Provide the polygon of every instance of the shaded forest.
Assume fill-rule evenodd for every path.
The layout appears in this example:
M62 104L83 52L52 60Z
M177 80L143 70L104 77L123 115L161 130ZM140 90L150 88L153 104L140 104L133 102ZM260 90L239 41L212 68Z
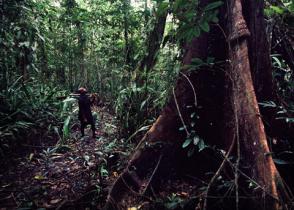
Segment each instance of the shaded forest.
M294 127L294 0L245 1L241 0L109 0L0 0L0 158L0 209L83 209L126 210L241 209L294 209Z

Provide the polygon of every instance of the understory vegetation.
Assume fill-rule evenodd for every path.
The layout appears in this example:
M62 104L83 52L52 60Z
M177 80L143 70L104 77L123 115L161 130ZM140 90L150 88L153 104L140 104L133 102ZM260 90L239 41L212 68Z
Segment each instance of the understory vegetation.
M245 131L236 125L241 121L229 103L236 100L235 86L233 73L226 70L233 66L232 57L235 43L259 34L254 32L235 39L225 27L230 5L240 1L171 0L0 0L0 205L0 209L100 209L104 207L110 209L226 209L241 209L247 198L258 199L258 190L266 188L246 172L251 166L241 154L240 144L227 144L227 139ZM260 112L255 114L261 117L269 150L260 156L271 157L285 183L287 198L279 200L282 209L293 209L294 132L294 0L271 1L267 0L258 17L264 21L264 39L268 45L261 49L248 41L252 81ZM86 137L81 137L79 132L78 107L75 95L80 87L86 87L93 100L92 112L96 121L97 139L90 139L88 131ZM262 59L266 59L268 52L270 61L269 72L261 72ZM122 192L129 191L134 194L122 200L116 197L116 189ZM120 184L120 177L135 185L124 188ZM142 155L147 150L152 152L138 160L131 157ZM243 3L243 14L250 14L248 7ZM253 24L253 20L245 18L249 29ZM118 204L110 205L111 197ZM178 148L170 146L176 140ZM235 122L228 115L236 117ZM263 28L262 23L255 28ZM197 46L196 50L191 50L192 46ZM164 118L167 112L171 117Z

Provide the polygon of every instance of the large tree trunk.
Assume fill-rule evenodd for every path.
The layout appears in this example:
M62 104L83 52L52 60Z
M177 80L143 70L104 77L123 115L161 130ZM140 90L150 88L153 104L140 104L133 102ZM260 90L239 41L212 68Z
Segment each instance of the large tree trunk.
M289 38L289 32L282 23L281 20L275 18L276 23L274 23L273 28L269 35L266 34L265 25L265 20L263 13L264 1L260 1L250 0L243 9L245 19L247 23L251 36L247 38L248 42L248 50L251 74L256 95L258 102L271 101L275 102L276 104L284 106L284 100L278 95L278 91L277 87L274 83L273 72L272 70L270 54L281 54L287 65L294 71L294 51ZM293 135L293 129L284 121L277 118L278 108L268 108L260 106L260 110L265 127L266 132L271 138L282 139L286 137L291 139ZM271 3L280 7L284 6L281 1L270 1ZM272 40L269 38L266 39L267 36L272 36ZM272 42L270 47L270 42Z
M261 80L265 78L271 78L271 73L270 68L268 51L266 41L261 45L256 43L259 38L252 38L258 35L266 36L264 30L260 30L261 24L257 25L259 27L253 29L251 35L251 48L247 41L250 34L242 12L242 5L241 0L230 0L229 11L229 53L230 67L228 71L230 87L228 100L231 105L233 115L228 116L225 122L233 122L234 124L230 142L237 142L237 154L250 168L248 176L258 184L258 190L255 191L258 200L264 199L264 208L269 209L280 209L281 202L281 198L278 191L282 192L285 190L282 184L281 178L275 166L268 146L264 127L259 110L250 70L253 72L258 70L263 72L254 74L264 76L264 78L256 78L256 84L257 88L261 85L260 93L260 97L271 97L271 91L266 91L266 88L272 89L272 86L264 86L264 82L260 84ZM256 7L256 13L260 12L261 7ZM256 19L256 14L252 19ZM251 51L251 56L247 53ZM257 62L257 58L262 60ZM259 47L257 51L255 46Z
M189 133L188 128L185 134L178 129L184 125L188 125L190 113L196 111L200 118L200 124L197 128L199 135L205 139L205 143L225 148L228 156L233 148L234 153L237 157L237 161L234 166L236 197L236 208L239 208L238 191L240 172L257 185L257 189L253 193L257 199L251 203L247 203L248 207L256 206L260 203L264 204L264 209L280 209L287 198L287 193L283 186L280 176L274 164L268 145L264 128L259 111L252 79L251 72L264 71L264 79L269 77L268 69L263 68L263 64L270 67L265 43L257 48L253 47L253 43L259 42L257 38L250 38L250 34L244 16L247 7L242 9L242 4L241 0L228 0L228 7L221 14L221 19L224 23L224 28L228 28L227 47L229 64L226 69L226 85L221 75L222 71L216 77L216 71L212 72L208 69L181 73L171 97L158 119L144 137L138 146L127 167L114 184L107 199L106 209L119 209L122 200L127 192L145 193L154 174L168 174L167 170L171 168L169 164L175 163L177 158L181 158L181 145L184 139ZM210 54L220 60L226 53L225 49L221 52L216 48L215 42L218 46L226 44L221 38L223 34L218 30L214 29L208 34L203 34L198 38L194 39L190 45L185 46L186 51L183 61L184 65L190 64L192 59L197 57L203 59L208 56L208 49L210 45ZM260 97L266 97L273 92L265 89L264 80L260 89ZM259 62L253 55L249 56L248 52L261 57ZM251 35L264 34L256 29ZM243 3L246 6L253 5L254 1ZM241 166L251 168L243 173ZM256 9L262 13L262 8L249 7L253 10ZM253 15L256 19L264 17L259 15ZM203 199L207 201L208 189ZM249 21L253 12L246 17ZM259 91L259 83L255 82L256 87ZM189 110L187 107L193 105L193 110ZM205 201L203 207L200 202L200 207L206 208ZM223 92L227 93L223 104L224 97ZM256 77L257 81L263 80L259 77ZM262 23L259 27L264 30ZM222 122L227 125L221 127ZM219 138L224 133L225 137ZM223 109L226 112L222 115ZM251 44L247 44L249 39ZM229 161L225 158L224 162Z

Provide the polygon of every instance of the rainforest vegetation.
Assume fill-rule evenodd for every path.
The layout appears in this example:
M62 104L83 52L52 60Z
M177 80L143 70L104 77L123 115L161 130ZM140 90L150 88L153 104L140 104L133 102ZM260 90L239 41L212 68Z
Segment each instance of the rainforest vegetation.
M0 209L31 209L182 210L255 209L278 210L294 209L294 0L66 0L0 0ZM86 128L85 136L81 136L81 97L84 93L89 100L96 129L93 138L90 126Z

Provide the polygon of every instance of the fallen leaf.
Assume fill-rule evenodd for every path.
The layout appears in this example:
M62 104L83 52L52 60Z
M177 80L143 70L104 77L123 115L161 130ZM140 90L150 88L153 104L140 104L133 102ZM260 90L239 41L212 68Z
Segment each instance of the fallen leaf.
M50 201L50 204L56 204L60 202L62 200L60 199L54 199Z
M43 176L41 175L37 175L33 178L37 180L42 180L47 179Z
M34 156L34 153L30 153L29 158L30 162L33 158Z
M115 171L114 170L113 175L114 177L118 177L118 173Z

